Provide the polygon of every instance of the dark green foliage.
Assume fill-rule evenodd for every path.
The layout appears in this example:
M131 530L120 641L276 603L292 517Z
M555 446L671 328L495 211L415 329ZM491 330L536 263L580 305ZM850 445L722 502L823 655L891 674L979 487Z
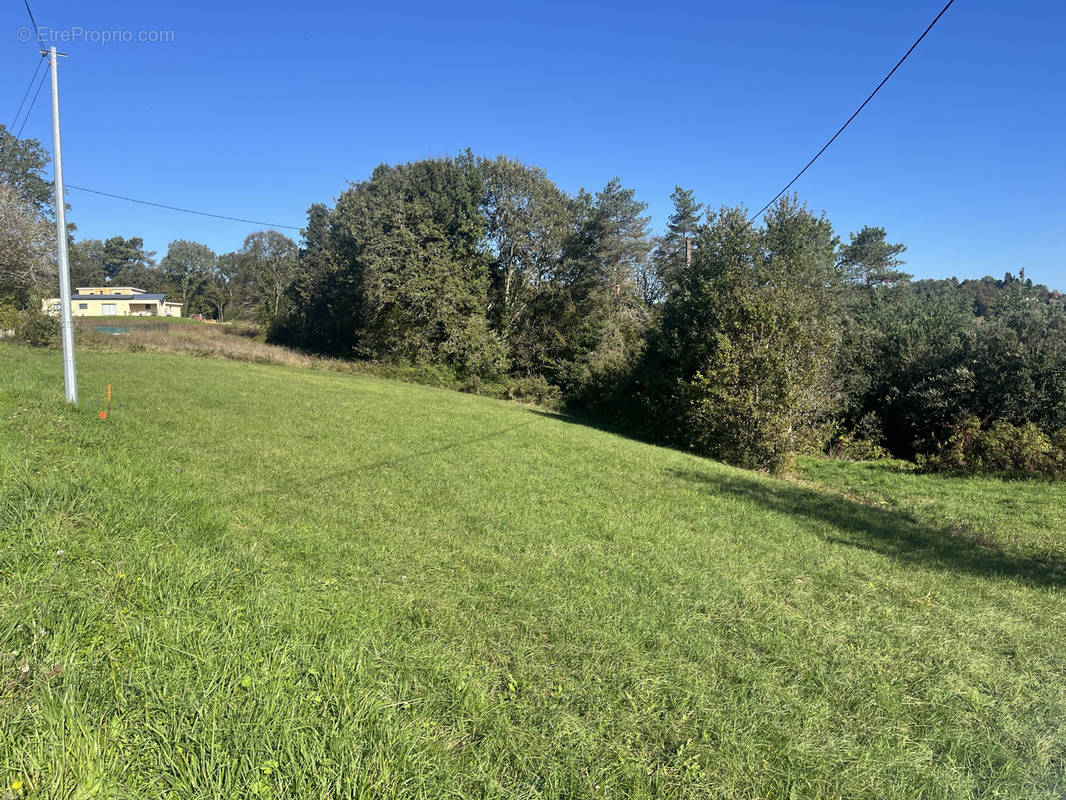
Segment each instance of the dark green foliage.
M105 284L107 276L105 265L104 243L98 239L87 239L70 243L68 254L71 284L72 288L81 287L101 286ZM130 285L141 287L148 289L143 283L131 283Z
M704 206L696 201L693 192L677 186L671 196L673 211L668 219L666 232L657 242L654 257L654 262L657 280L657 295L666 295L680 287L685 269L691 260L691 249L696 243L696 237L702 218Z
M17 139L4 125L0 123L0 183L7 184L13 187L22 201L30 207L36 215L54 219L54 193L52 185L44 179L44 170L50 161L50 157L37 139Z
M977 388L973 410L982 419L1001 419L1018 426L1029 420L1047 432L1066 427L1066 309L1042 303L1031 289L1018 288L1009 294L1001 296L976 329L972 362Z
M636 200L634 190L626 189L616 177L594 196L582 190L574 201L575 231L564 249L556 306L554 359L545 366L548 380L559 385L582 406L627 375L641 352L651 315L638 290L636 277L646 266L650 251L649 220L644 214L646 204Z
M481 210L485 218L485 233L490 274L490 285L487 312L491 326L506 347L513 370L527 374L543 371L548 356L544 343L544 332L552 326L554 305L559 295L560 268L563 250L573 233L569 200L547 177L543 171L501 156L494 160L480 159L478 165L483 184Z
M155 251L145 251L142 237L133 237L126 239L120 236L115 236L106 240L103 245L103 254L102 267L106 279L112 281L124 270L153 267Z
M725 267L708 288L715 296L714 347L708 360L685 386L690 397L689 421L697 432L694 442L700 450L746 466L778 469L786 464L791 454L816 444L820 428L830 419L835 402L829 377L836 332L830 288L835 281L833 232L827 220L813 216L806 208L787 198L769 212L752 258Z
M945 441L971 416L982 421L986 428L1000 421L1019 427L1030 421L1047 435L1066 426L1066 312L1051 300L1052 295L1008 276L980 315L969 291L950 281L926 281L895 287L876 288L851 303L837 369L844 392L842 415L846 426L856 426L861 418L874 414L883 432L882 443L895 455L908 458L929 457L942 452Z
M829 370L837 333L833 317L834 239L829 223L788 198L768 215L766 229L753 229L743 209L725 209L712 213L699 231L691 266L678 274L662 311L662 319L632 386L619 395L632 401L620 420L664 441L745 466L780 469L794 452L816 445L835 405Z
M331 260L331 212L324 204L315 203L308 210L308 226L301 232L303 241L298 253L296 275L286 291L289 300L285 313L274 319L269 336L272 341L295 344L309 350L334 354L344 352L342 327L338 318L344 315L344 311L336 306L336 286L330 281L334 273Z
M1001 421L1020 427L1031 421L1046 437L1066 426L1066 312L1060 295L1023 278L911 282L902 269L905 245L889 242L885 229L867 225L840 244L829 222L790 198L778 204L757 229L740 208L707 214L692 192L676 186L666 232L653 243L643 203L616 178L596 193L563 194L541 170L507 158L479 159L467 155L378 168L368 180L349 186L333 207L311 206L295 271L277 281L270 339L310 351L393 364L443 365L477 393L512 378L559 388L566 406L594 419L660 441L748 466L779 469L798 451L827 448L842 458L933 457L965 419L976 415L985 431ZM254 271L238 267L204 293L218 311L246 307Z
M844 320L844 334L837 361L838 382L843 392L841 412L846 426L852 426L871 413L879 419L885 435L883 444L897 456L908 458L935 445L939 432L947 429L961 417L975 385L970 359L974 338L969 308L964 298L946 290L924 291L906 283L898 287L881 287L854 304Z
M907 280L911 277L897 268L904 263L900 256L907 248L902 244L889 244L886 240L885 228L865 226L860 232L851 234L849 243L840 247L838 262L843 271L845 280L870 290L875 287L890 286Z
M410 363L444 363L459 370L485 376L509 372L563 386L571 396L592 394L630 368L640 350L651 315L638 287L638 276L647 268L650 245L643 205L616 179L595 195L583 191L569 199L539 170L506 158L476 159L467 154L455 159L435 159L394 167L380 166L369 180L349 187L331 211L320 205L310 208L297 277L288 288L289 308L271 327L271 340L334 355Z
M928 470L973 474L980 473L999 474L1012 477L1059 476L1066 474L1066 429L1060 430L1053 437L1048 435L1032 422L1015 425L1001 419L984 429L976 416L963 418L955 427L950 437L931 456L919 456L919 463Z
M480 247L486 227L478 209L482 196L481 179L471 156L456 159L431 160L394 167L381 165L369 180L352 186L341 195L330 217L327 243L308 241L303 259L319 261L314 272L292 290L293 314L275 328L275 336L309 348L344 355L422 364L440 362L479 374L495 374L505 367L503 348L490 329L486 313L489 280L488 261ZM307 231L312 237L324 236L325 222L319 218L317 229Z
M18 313L14 333L14 339L36 347L47 347L54 348L59 346L59 338L60 328L58 318L43 313L37 309L31 309Z

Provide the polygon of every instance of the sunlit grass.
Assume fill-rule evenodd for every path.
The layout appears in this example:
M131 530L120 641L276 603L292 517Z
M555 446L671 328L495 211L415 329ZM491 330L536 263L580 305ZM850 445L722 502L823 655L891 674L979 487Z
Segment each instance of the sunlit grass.
M837 462L803 461L804 482L782 481L607 434L514 404L368 377L156 353L91 352L79 355L82 408L64 407L58 354L0 344L0 791L25 797L724 797L1061 798L1066 788L1066 664L1061 485L960 481ZM114 387L110 419L98 420L108 382Z

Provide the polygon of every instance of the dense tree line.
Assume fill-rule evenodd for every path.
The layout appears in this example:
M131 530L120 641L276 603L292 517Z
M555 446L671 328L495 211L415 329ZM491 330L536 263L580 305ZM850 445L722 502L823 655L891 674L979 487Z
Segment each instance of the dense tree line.
M376 168L368 179L348 186L332 206L312 205L300 245L273 230L253 233L238 251L218 255L200 243L176 239L158 263L138 237L72 242L71 267L74 285L133 285L182 300L186 312L220 320L251 319L267 324L272 341L338 357L445 367L475 387L483 381L522 383L529 397L559 393L572 410L649 439L751 467L781 469L796 452L819 449L857 458L888 453L943 469L1066 474L1066 306L1062 295L1019 277L912 281L902 270L905 248L871 225L841 240L824 214L814 214L794 197L783 198L755 225L743 207L709 208L680 186L672 195L674 209L661 236L651 236L644 205L616 178L596 192L563 193L540 169L506 158L485 159L468 154ZM0 305L33 307L55 270L46 241L53 209L39 173L48 160L38 146L12 140L0 126L0 209L6 233L0 240Z
M564 193L540 170L506 158L484 159L466 155L377 168L368 180L348 186L332 209L320 204L311 207L297 271L271 335L275 341L335 356L446 365L462 376L535 378L559 387L570 408L642 436L748 466L779 469L797 452L827 448L844 455L889 453L943 467L1051 473L1065 466L1059 431L1066 428L1066 317L1060 295L1021 277L961 281L913 281L902 270L904 245L888 242L885 229L869 226L842 241L824 215L815 215L794 197L783 199L755 226L743 208L706 209L689 190L675 189L673 212L662 237L650 236L644 205L615 178L598 192ZM1022 441L1028 434L1040 458L1015 452L977 458L994 434Z
M115 236L104 241L89 239L73 242L70 248L70 267L72 286L114 285L140 287L150 293L161 293L182 304L185 316L200 315L221 321L242 320L269 323L277 317L283 293L293 280L297 254L296 242L277 232L271 230L249 234L240 250L219 255L201 243L185 240L172 241L165 255L156 264L155 253L144 249L143 238Z

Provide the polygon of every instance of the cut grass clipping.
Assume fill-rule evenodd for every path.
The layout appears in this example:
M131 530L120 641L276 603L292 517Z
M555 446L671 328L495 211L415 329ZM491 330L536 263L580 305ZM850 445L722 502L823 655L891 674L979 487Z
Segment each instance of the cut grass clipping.
M80 353L81 408L63 405L59 354L0 344L0 796L33 798L648 797L729 798L1061 798L1066 790L1066 631L1062 485L920 476L884 465L805 461L803 481L782 481L622 438L514 404L370 377L152 353ZM107 420L99 419L109 383L114 390Z

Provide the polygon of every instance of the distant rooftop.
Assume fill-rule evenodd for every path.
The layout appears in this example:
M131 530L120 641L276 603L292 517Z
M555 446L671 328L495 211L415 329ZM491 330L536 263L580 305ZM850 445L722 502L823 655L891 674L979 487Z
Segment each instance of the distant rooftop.
M86 287L75 287L77 294L107 294L111 295L124 294L144 294L145 290L140 288L129 286L90 286Z
M114 293L102 294L98 293L94 294L83 294L79 293L72 296L71 300L120 300L143 301L165 301L165 294L150 294L144 293L132 294L120 294ZM167 303L174 305L182 305L179 303Z

